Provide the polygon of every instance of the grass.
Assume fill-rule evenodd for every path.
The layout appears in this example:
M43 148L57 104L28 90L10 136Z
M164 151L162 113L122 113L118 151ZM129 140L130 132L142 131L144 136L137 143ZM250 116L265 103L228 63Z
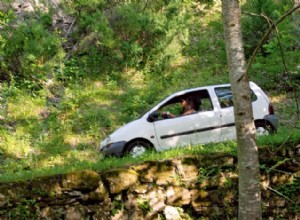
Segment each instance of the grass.
M219 153L221 152L236 155L236 141L230 141L230 142L193 146L194 147L189 146L182 148L178 148L162 152L150 151L138 158L126 157L119 158L117 157L112 157L104 158L94 149L88 148L84 148L80 151L76 149L70 150L66 156L62 156L61 154L51 155L54 152L49 151L46 158L33 158L30 156L17 161L11 160L11 164L9 164L15 168L14 170L8 169L2 169L5 171L0 176L0 182L23 181L39 177L67 173L72 171L76 171L88 169L98 171L103 171L116 168L126 167L148 161L159 161L174 158L184 157L188 155L194 155ZM287 129L281 128L277 134L265 137L262 137L257 140L258 145L262 147L268 147L272 150L276 151L283 144L294 145L294 146L300 143L300 138L299 131L295 130L291 133L287 133ZM34 165L36 163L39 165Z
M102 171L110 168L119 167L148 160L162 160L181 156L220 152L227 152L236 153L236 146L235 142L205 145L175 149L159 153L151 151L141 158L113 158L103 159L97 149L101 139L120 126L136 118L156 102L177 90L199 86L223 83L229 81L228 77L225 48L223 37L222 15L217 6L213 9L218 11L214 13L209 9L203 14L203 9L199 10L200 4L192 10L197 14L189 25L193 27L190 34L193 38L190 45L180 48L179 42L174 39L165 52L173 56L170 65L155 72L150 69L127 68L120 72L114 72L109 75L99 74L100 70L87 73L75 65L70 67L85 74L76 74L69 80L63 81L55 81L52 87L46 87L38 92L34 92L20 88L14 84L9 86L0 84L0 182L31 179L40 176L64 173L75 170L90 169ZM282 92L278 94L271 91L270 95L280 121L280 129L277 135L258 139L258 146L270 146L275 148L286 142L287 138L291 144L299 143L299 131L300 123L296 113L298 109L292 94ZM266 90L266 88L276 88L276 83L270 80L270 75L280 73L281 67L274 68L273 59L265 58L260 58L252 68L251 79L256 82ZM292 51L289 65L296 67L299 63L298 52ZM59 103L50 102L48 98L59 98ZM290 129L298 126L290 133ZM86 78L82 78L86 73ZM270 74L261 74L266 72Z
M113 158L103 159L98 150L99 142L108 134L123 124L138 116L140 112L148 109L149 105L159 100L171 91L167 90L159 95L157 91L148 92L147 88L136 90L136 88L126 87L112 83L105 83L95 80L81 80L65 86L59 104L48 103L49 90L45 89L34 95L15 87L2 87L1 92L3 99L1 105L0 116L2 116L0 123L0 182L31 179L35 177L69 172L75 170L90 169L102 171L110 168L121 167L125 165L137 163L148 160L161 160L183 156L188 154L192 155L219 152L228 152L235 153L236 144L232 142L197 146L176 149L159 153L151 151L141 158ZM258 146L276 147L286 142L293 143L299 143L299 131L300 123L297 117L297 106L292 94L285 93L279 95L271 93L271 98L280 120L280 128L278 134L258 139ZM158 82L157 87L162 87ZM149 88L154 89L152 84Z
M34 169L35 170L22 170L17 172L11 173L8 172L5 174L0 175L0 182L5 182L23 180L32 179L36 177L47 176L51 175L67 173L73 171L88 169L99 171L104 171L110 169L131 166L129 165L139 164L146 161L159 161L168 159L173 158L184 157L188 155L208 154L222 152L235 154L236 148L236 142L228 142L226 143L210 144L206 145L192 146L194 147L189 146L184 148L178 148L162 152L157 152L153 150L150 150L140 157L134 158L128 156L120 158L116 157L112 157L104 158L99 154L96 161L90 160L88 158L81 155L81 160L72 160L72 162L67 163L59 165L58 161L62 161L64 158L60 156L58 157L49 158L47 162L56 162L56 166L46 166ZM52 160L59 160L57 161L50 161Z

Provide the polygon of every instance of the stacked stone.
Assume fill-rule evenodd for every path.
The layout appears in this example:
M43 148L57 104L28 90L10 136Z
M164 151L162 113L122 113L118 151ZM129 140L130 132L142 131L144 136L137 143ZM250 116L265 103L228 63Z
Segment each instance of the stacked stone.
M68 219L72 220L81 219L168 219L172 220L181 219L232 219L237 216L238 198L238 178L236 164L237 159L232 155L218 154L214 155L201 155L156 162L149 161L142 164L120 169L109 170L100 174L93 171L84 171L33 180L28 182L0 183L0 219ZM263 215L264 219L275 219L279 217L283 219L296 219L300 216L296 211L300 204L300 187L293 188L295 196L291 199L275 190L279 187L300 182L300 145L290 150L281 150L271 156L268 150L261 153L264 164L271 169L262 170L261 181L262 185Z

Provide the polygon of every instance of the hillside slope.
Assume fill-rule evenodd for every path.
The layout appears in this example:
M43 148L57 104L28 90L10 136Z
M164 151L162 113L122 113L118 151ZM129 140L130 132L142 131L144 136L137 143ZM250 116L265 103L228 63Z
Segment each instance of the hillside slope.
M143 1L115 2L98 0L79 3L52 1L53 5L39 5L14 4L20 1L13 1L13 8L10 1L1 3L2 10L0 14L1 23L0 54L1 69L0 102L0 174L4 179L25 176L44 175L89 167L103 166L102 158L97 149L101 139L121 125L134 119L163 97L179 89L218 83L228 82L226 56L223 38L223 31L220 1L201 1L197 2L187 1L180 3L176 1ZM290 17L278 27L285 56L285 63L289 71L283 67L281 51L275 34L266 42L251 69L248 76L269 93L278 111L282 129L272 142L281 142L291 135L285 132L299 125L299 85L293 79L299 76L300 55L298 34L300 30L295 27L294 17ZM248 58L262 35L268 26L263 19L244 15L243 20L245 27L245 51ZM268 5L244 4L243 10L255 13L264 13L276 20L292 5L288 2L274 3L268 0ZM111 161L117 164L117 160Z

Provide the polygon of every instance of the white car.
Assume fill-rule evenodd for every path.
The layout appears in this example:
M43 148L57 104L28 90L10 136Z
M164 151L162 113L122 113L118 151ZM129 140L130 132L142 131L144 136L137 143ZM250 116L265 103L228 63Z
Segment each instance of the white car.
M153 148L157 151L161 151L184 146L226 141L236 139L236 134L234 114L231 88L230 84L217 85L194 88L177 92L169 96L160 102L140 118L129 123L118 129L102 141L100 147L100 151L107 155L120 155L129 154L134 157L142 154L148 149ZM252 98L253 113L257 135L268 134L277 131L278 122L271 104L266 94L255 83L250 82ZM181 109L180 105L181 99L188 97L192 99L196 110L194 113L180 116ZM179 116L171 118L165 118L163 112L167 111Z

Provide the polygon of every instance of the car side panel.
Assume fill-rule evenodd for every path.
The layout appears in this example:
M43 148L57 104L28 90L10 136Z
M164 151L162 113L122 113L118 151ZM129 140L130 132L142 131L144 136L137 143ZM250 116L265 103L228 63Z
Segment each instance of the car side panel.
M155 131L154 128L153 123L147 121L146 117L144 117L129 123L117 130L112 134L110 136L113 143L117 142L121 142L124 141L128 143L134 139L140 138L145 139L152 143L156 150L159 150L158 145L155 135Z
M154 122L157 140L161 149L163 150L182 146L189 145L202 144L211 142L215 142L219 141L220 133L221 132L220 127L221 123L219 118L215 111L207 111L203 112L199 112L192 114L184 116Z
M161 149L164 150L168 149L182 146L192 144L195 138L194 139L195 128L195 124L198 120L198 115L196 114L192 114L190 115L182 116L174 118L162 120L157 121L153 123L155 128L157 140Z

